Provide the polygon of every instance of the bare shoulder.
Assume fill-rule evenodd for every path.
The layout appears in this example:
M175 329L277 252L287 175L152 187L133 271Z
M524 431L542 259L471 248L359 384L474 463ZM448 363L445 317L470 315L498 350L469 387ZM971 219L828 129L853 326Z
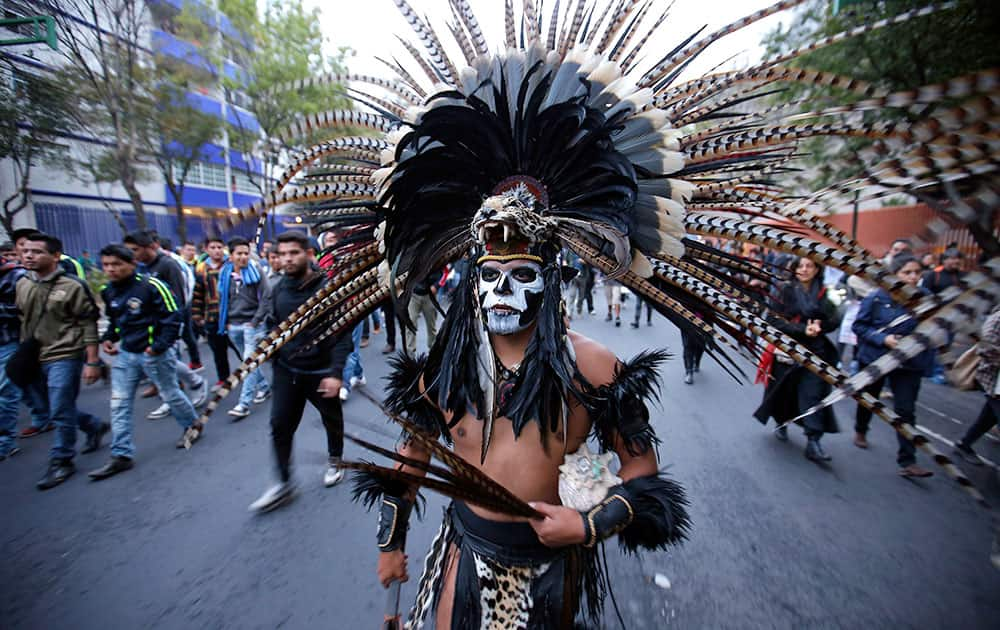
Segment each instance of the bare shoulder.
M598 386L606 385L614 380L615 371L620 362L616 355L609 349L596 341L574 331L570 330L568 335L576 356L578 368L584 377L591 385Z

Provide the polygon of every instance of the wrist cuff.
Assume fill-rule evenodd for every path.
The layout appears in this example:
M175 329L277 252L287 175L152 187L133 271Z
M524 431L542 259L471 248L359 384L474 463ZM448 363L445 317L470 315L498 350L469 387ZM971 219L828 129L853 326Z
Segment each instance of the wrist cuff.
M385 552L394 551L404 547L408 523L413 504L405 499L399 497L383 495L379 516L377 543L380 551Z
M598 542L606 539L625 529L632 521L635 515L631 495L622 485L611 488L606 498L587 512L581 512L584 525L585 535L583 546L588 548L592 547Z

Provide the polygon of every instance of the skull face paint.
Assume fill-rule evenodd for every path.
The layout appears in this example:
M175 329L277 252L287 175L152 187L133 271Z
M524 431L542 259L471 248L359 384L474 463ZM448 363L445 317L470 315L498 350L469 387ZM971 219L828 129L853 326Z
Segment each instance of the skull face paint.
M479 301L486 320L486 326L490 333L501 335L509 335L527 329L537 317L544 289L544 281L541 268L538 263L527 260L513 260L508 262L486 261L479 267Z

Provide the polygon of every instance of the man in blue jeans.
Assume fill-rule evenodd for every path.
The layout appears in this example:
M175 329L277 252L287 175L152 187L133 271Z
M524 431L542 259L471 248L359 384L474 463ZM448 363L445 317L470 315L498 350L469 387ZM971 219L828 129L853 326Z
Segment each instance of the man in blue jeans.
M16 283L26 273L14 259L0 258L0 462L19 452L16 429L19 403L23 397L23 391L6 376L6 365L15 352L19 344L20 322L15 301L16 295ZM35 410L33 404L32 415L33 426L37 427L35 433L39 432L48 425L48 417Z
M230 259L223 264L218 280L219 296L219 334L226 334L240 353L241 358L247 357L253 350L266 333L264 321L267 315L270 296L270 287L259 265L250 259L250 244L246 239L235 237L229 241ZM237 405L227 412L238 421L251 414L251 403L259 404L265 402L270 396L270 388L262 371L258 369L251 372L244 381Z
M172 414L185 432L196 420L196 412L190 401L179 388L175 364L177 359L173 346L179 336L183 315L169 289L161 280L147 275L136 275L133 253L120 245L109 245L100 251L102 267L109 281L101 293L109 323L102 341L105 352L116 357L112 371L111 422L112 437L111 458L105 466L88 474L93 480L100 480L132 468L135 449L133 438L133 400L143 372L148 376L170 408ZM177 448L185 447L183 431ZM192 436L195 441L201 433Z
M5 339L0 333L0 345L5 346L0 351L0 419L0 436L4 435L8 429L11 433L6 438L0 437L0 452L7 452L9 456L20 452L16 445L16 437L25 438L36 437L54 429L55 425L49 422L46 403L36 399L31 390L25 391L5 377L6 363L16 350L19 340L20 320L15 301L15 284L26 272L20 261L20 252L30 235L38 232L32 228L23 228L12 231L14 241L0 245L1 270L0 311L6 311L6 315L0 315L0 328L7 326L11 336ZM18 403L24 401L30 412L30 425L17 434L16 427Z
M102 364L99 359L97 327L98 311L89 290L82 280L64 273L58 265L58 256L63 244L55 237L37 233L28 237L21 251L23 265L29 272L16 283L16 305L22 315L21 342L31 337L37 340L39 348L40 376L29 387L34 400L45 405L49 421L55 424L56 430L50 453L50 463L44 477L35 484L44 491L62 483L76 471L73 462L78 429L88 435L83 452L91 452L99 447L101 438L108 430L108 425L92 415L76 409L76 401L80 387L81 374L86 384L92 384L100 378Z
M360 352L363 329L363 324L358 324L353 331L351 336L352 340L353 350L348 356L343 370L342 383L339 393L341 401L347 400L353 387L366 385L367 381L364 375L364 371L360 356Z

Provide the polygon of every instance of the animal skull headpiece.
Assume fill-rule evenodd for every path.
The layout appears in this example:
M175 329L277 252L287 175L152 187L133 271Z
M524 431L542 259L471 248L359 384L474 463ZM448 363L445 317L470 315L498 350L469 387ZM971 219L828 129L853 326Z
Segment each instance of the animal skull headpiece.
M516 176L506 179L496 186L491 195L485 199L473 219L471 226L473 236L479 247L480 255L476 264L491 260L504 261L522 257L543 264L549 262L543 254L541 246L554 238L557 220L543 215L549 201L542 183L527 176Z

